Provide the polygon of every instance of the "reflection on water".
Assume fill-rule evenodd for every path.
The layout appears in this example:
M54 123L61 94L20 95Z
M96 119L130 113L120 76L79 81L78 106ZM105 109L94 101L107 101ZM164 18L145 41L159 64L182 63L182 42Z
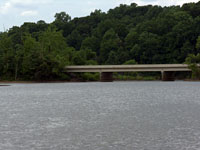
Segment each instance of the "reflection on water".
M5 150L93 150L200 150L200 82L114 82L112 83L76 83L32 84L14 84L8 87L0 87L0 149Z

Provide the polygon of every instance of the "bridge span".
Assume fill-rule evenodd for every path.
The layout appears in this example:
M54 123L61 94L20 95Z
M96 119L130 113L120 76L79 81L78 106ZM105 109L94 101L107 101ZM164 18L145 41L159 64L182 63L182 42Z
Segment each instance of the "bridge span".
M65 71L70 73L79 72L99 72L101 75L101 81L113 81L113 77L112 76L113 72L161 72L163 81L174 81L174 73L178 71L179 72L191 71L188 67L188 65L186 64L142 64L140 65L96 65L78 66L67 66L65 67Z

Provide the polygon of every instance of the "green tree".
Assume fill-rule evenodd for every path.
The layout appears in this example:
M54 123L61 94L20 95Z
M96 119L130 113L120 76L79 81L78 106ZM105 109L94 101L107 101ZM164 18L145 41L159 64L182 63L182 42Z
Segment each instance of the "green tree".
M190 68L192 71L192 78L195 79L200 79L200 70L199 66L200 62L200 53L196 55L192 54L190 54L186 59L186 64L190 65L189 66L189 70Z
M100 55L99 54L100 41L97 37L93 36L92 37L88 37L83 40L81 45L81 49L90 49L98 54L96 55Z
M130 59L132 60L129 60L125 62L124 61L124 65L130 65L137 64L137 63L134 59Z
M71 19L71 17L67 14L65 13L67 12L59 12L61 13L56 13L54 17L55 17L55 22L58 23L66 23L70 21Z
M138 34L135 30L136 29L131 29L127 36L126 35L125 42L126 48L129 50L136 44L138 43L138 39L139 35Z
M200 36L197 38L196 49L200 50Z
M80 50L81 45L82 41L82 38L80 34L77 30L73 30L73 31L67 38L67 42L69 46L73 47L77 50Z
M64 67L69 64L69 56L71 52L72 51L67 48L64 37L63 37L61 32L57 32L55 28L50 27L45 31L41 34L38 41L29 35L26 36L24 42L23 55L22 69L23 77L28 80L54 80L58 78L62 79L66 78L63 72Z
M117 52L118 49L120 45L120 40L119 38L113 29L111 29L107 31L103 37L101 44L100 53L100 62L103 63L104 61L104 64L107 59L108 59L109 55L110 52L113 51L111 54L113 55L113 52Z
M21 72L24 79L29 80L29 79L34 80L35 78L35 73L37 73L38 67L39 65L40 67L41 60L40 56L41 48L40 43L36 41L36 40L29 35L28 35L24 37L23 52L22 68Z
M54 28L49 27L46 31L42 33L39 40L41 47L41 57L42 61L38 68L38 72L36 76L39 78L44 79L49 78L49 77L53 79L54 78L64 77L63 70L64 67L70 63L69 61L71 52L72 54L71 48L68 48L67 43L66 45L65 39L62 34L62 32L59 32Z
M0 71L0 76L4 78L5 76L8 79L14 79L14 76L13 76L15 68L15 59L14 55L15 57L15 52L12 46L13 45L12 41L10 37L9 38L7 33L3 33L2 35L1 33L0 40L0 67L1 73Z
M87 57L85 52L82 50L80 51L78 51L74 52L72 59L73 64L76 65L85 65L86 63L86 57Z
M119 64L119 61L117 57L116 52L112 51L111 51L108 56L108 58L106 62L106 64L115 65Z

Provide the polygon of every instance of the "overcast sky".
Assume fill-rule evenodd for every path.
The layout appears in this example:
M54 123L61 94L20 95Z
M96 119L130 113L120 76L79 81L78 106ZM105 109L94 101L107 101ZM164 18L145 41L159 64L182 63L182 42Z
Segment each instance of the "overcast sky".
M198 0L0 0L0 31L3 31L4 29L8 29L13 26L19 26L23 24L25 22L36 22L39 20L43 20L48 23L53 21L54 19L54 15L59 12L64 11L73 17L79 17L89 15L91 11L93 11L96 9L100 9L105 12L111 8L113 8L119 5L120 4L125 4L136 3L139 5L146 5L148 4L165 6L176 5L182 5L183 3L192 2L198 2Z

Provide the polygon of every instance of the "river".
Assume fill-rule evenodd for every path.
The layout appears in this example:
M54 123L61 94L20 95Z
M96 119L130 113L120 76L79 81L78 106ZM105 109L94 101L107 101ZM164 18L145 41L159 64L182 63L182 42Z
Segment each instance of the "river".
M98 82L84 83L55 83L33 84L12 84L6 87L0 87L0 150L200 150L200 82L157 82L122 82L102 83Z

